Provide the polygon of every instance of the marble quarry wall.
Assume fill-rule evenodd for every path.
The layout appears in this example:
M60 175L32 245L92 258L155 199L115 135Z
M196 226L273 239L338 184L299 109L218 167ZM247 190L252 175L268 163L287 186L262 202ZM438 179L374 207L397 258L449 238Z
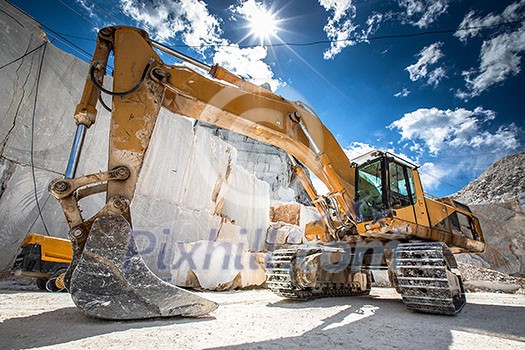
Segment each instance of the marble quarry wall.
M266 247L266 236L270 223L270 208L272 200L293 200L297 195L290 189L291 173L282 153L271 161L264 160L265 147L250 141L250 147L259 150L258 161L247 164L245 151L241 152L216 131L199 125L192 120L161 110L140 176L132 206L133 233L141 253L151 270L163 279L184 286L198 286L209 289L225 289L264 284L264 254L259 252ZM48 194L47 187L50 180L63 176L76 126L72 118L76 104L80 98L88 68L87 63L60 50L48 42L36 23L4 1L0 1L0 65L22 58L0 70L0 185L0 274L7 274L24 236L31 232L61 237L67 237L68 227L58 202ZM97 122L88 131L76 176L107 170L109 113L100 107ZM105 195L97 195L81 201L84 218L96 213L105 203ZM242 149L244 142L237 140L234 144ZM111 78L107 77L105 84L111 87ZM39 70L40 81L37 87Z
M293 172L293 168L288 155L282 150L271 145L260 142L246 136L203 123L198 124L209 129L213 134L235 147L238 153L237 163L253 174L258 178L270 184L270 195L272 200L277 201L288 202L295 201L307 205L312 205L311 201L299 180Z

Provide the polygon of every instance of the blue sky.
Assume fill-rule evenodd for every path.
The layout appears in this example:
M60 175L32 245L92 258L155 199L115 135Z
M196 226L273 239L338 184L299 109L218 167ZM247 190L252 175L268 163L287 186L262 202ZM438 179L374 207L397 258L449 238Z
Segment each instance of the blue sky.
M257 83L269 82L276 92L292 100L303 100L313 107L351 157L371 148L390 150L403 155L420 164L426 190L438 196L452 194L475 178L494 161L505 155L525 150L525 105L523 59L525 52L525 0L507 1L411 0L313 0L277 1L123 0L117 1L81 0L10 0L39 21L89 53L93 52L97 29L116 24L143 27L154 38L209 64L217 63ZM53 44L85 60L89 58L58 37ZM51 40L57 35L47 32ZM419 33L424 35L399 37Z

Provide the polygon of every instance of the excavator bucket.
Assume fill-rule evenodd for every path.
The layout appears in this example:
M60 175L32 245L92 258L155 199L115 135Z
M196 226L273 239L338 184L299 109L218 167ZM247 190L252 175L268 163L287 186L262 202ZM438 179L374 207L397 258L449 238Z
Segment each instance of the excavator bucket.
M127 220L121 216L104 216L96 219L93 224L83 252L71 277L69 288L74 303L89 316L105 319L120 320L140 319L179 316L192 317L206 315L217 308L217 304L195 294L169 284L156 277L147 266L139 254L136 244L133 239L131 226Z

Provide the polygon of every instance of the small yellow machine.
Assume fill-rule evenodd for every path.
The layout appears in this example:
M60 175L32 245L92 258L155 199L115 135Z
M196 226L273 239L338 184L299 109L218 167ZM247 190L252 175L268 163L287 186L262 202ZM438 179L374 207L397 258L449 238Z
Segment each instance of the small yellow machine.
M238 133L283 149L290 157L296 173L323 219L308 225L306 235L311 244L275 251L267 265L267 282L270 289L284 298L304 299L327 296L363 295L369 293L372 269L388 269L393 283L409 310L450 315L458 313L465 303L464 289L453 253L484 251L483 235L478 221L467 207L449 198L434 198L424 193L416 166L388 152L374 151L350 161L343 149L312 108L300 101L291 101L244 80L219 66L209 66L150 39L146 32L135 28L118 26L105 28L100 31L81 100L76 109L74 117L77 127L65 178L56 179L49 186L50 193L59 201L69 225L74 257L64 279L74 303L88 315L106 319L132 319L177 316L201 316L213 311L218 304L164 282L152 274L138 253L132 234L132 218L130 206L160 108ZM112 97L107 171L74 177L86 130L96 122L98 101L108 110L101 97L102 92ZM96 193L106 193L106 204L92 218L83 218L79 205L81 199ZM114 59L113 87L110 91L102 85L111 53ZM330 191L326 194L318 194L306 172L306 168L323 182ZM189 63L185 65L169 65L163 62L156 49Z
M36 283L39 289L54 292L64 291L65 289L63 278L72 258L72 246L70 240L41 235L32 233L26 236L21 246L20 251L16 258L12 269L15 275L37 278Z

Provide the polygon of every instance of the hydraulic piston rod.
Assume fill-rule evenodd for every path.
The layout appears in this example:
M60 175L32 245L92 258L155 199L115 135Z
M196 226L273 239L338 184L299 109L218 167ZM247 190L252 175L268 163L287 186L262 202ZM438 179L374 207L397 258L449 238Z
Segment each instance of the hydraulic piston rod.
M86 126L83 124L78 124L73 142L70 153L65 175L65 178L69 179L75 177L76 171L82 148L86 131Z

